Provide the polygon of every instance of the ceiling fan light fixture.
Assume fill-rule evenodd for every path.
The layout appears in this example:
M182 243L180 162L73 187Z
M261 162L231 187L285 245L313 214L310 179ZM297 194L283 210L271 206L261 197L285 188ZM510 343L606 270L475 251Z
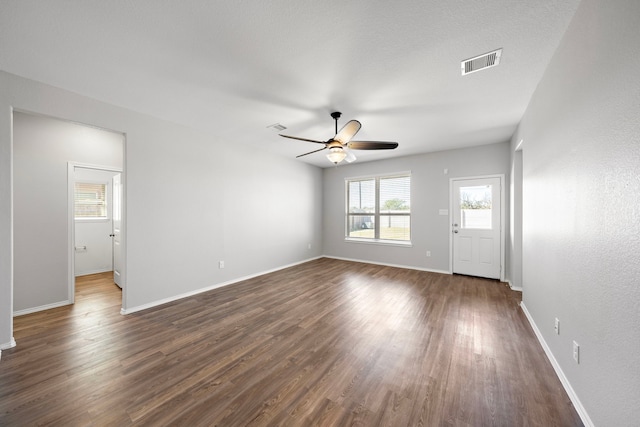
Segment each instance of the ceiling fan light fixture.
M351 163L356 160L356 157L351 150L345 150L346 154L345 161L349 163Z
M327 155L327 157L330 161L336 165L342 161L347 157L347 155L341 147L332 147Z

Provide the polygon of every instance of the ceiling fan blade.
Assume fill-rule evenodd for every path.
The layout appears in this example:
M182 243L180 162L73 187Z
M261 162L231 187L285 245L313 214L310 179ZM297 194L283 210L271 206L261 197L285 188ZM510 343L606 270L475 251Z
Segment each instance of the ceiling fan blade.
M347 144L347 147L351 149L366 150L373 150L394 149L398 147L398 143L396 142L369 141L352 141Z
M323 148L316 150L303 154L296 156L296 158L302 157L307 155L315 153L326 149L328 147L323 147Z
M310 142L315 143L326 144L326 142L324 141L320 141L304 138L292 136L287 135L279 134L281 136L287 138L293 139Z
M346 156L344 160L349 163L351 163L355 161L356 159L354 152L346 148L344 150L346 154Z
M349 142L361 128L361 123L356 120L351 120L344 125L341 129L335 136L333 139L340 142L343 145Z

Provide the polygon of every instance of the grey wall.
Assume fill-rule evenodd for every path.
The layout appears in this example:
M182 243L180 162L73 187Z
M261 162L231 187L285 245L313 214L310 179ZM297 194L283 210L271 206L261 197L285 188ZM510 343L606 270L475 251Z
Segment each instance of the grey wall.
M68 301L68 205L67 162L73 162L122 168L123 150L123 135L116 133L35 115L14 112L13 130L14 144L13 148L14 230L14 312Z
M450 235L451 229L449 216L439 216L439 209L449 209L450 178L496 174L505 174L505 186L509 181L509 143L499 143L484 146L390 159L381 161L347 165L324 169L324 229L323 238L325 255L444 272L449 272ZM411 170L412 180L411 221L412 247L405 247L348 242L344 240L345 218L345 178L351 177L380 175ZM426 251L431 251L431 257L427 258ZM448 173L444 174L444 169L448 169Z
M640 3L636 0L583 0L531 101L513 141L523 140L523 301L542 337L592 422L599 426L633 426L640 420L640 198L640 28ZM580 344L580 363L573 362L572 340ZM560 335L554 335L554 317L560 320Z
M118 131L126 134L125 153L125 199L126 285L123 292L123 307L128 310L225 282L305 260L321 254L322 241L320 215L322 203L322 171L318 168L288 159L250 151L194 130L97 101L0 71L0 236L0 348L9 346L12 338L12 207L11 200L12 134L11 117L13 108ZM225 260L227 268L218 269L218 260Z

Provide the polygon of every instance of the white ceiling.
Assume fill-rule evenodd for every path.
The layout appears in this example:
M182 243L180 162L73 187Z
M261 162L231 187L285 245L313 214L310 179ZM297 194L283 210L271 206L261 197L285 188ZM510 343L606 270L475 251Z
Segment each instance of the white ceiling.
M236 0L92 0L1 0L0 5L0 69L130 109L212 132L228 143L248 144L290 157L319 148L316 144L282 138L266 126L279 122L288 128L284 133L325 141L334 135L330 111L342 111L341 125L354 118L364 125L355 139L398 141L399 148L392 151L357 151L358 162L505 141L511 137L580 0L420 0L386 1L367 0L337 1L288 0L262 1ZM503 47L501 65L463 77L460 72L460 61ZM322 152L299 159L321 167L332 166Z

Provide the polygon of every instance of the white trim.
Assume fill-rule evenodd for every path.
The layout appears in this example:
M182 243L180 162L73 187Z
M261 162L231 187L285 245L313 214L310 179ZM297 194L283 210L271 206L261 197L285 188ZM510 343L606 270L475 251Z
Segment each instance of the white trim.
M8 312L6 314L8 318L8 332L11 336L10 342L4 344L0 343L0 358L1 356L1 350L14 347L16 343L13 336L14 328L13 316L9 314L13 312L14 302L14 243L15 242L14 235L14 198L15 194L14 185L14 135L15 109L13 105L9 105L10 112L9 123L9 143L7 155L8 155L8 182L7 182L9 193L8 207L9 211L9 235L8 268L7 274L9 279ZM0 330L0 335L4 335L5 330ZM5 313L0 313L4 320Z
M583 423L587 427L594 427L594 424L591 420L587 412L571 385L554 356L550 348L544 339L539 329L535 323L531 315L528 311L523 300L520 305L536 336L555 371L564 388L575 408Z
M356 262L377 265L399 268L429 272L442 274L451 275L451 273L443 270L430 269L421 267L412 266L387 263L377 262L373 261L356 259L340 257L325 255L321 257L346 261Z
M451 224L453 224L453 181L478 179L497 178L500 180L500 195L501 199L500 226L500 240L501 246L500 253L500 281L505 283L506 257L506 237L507 235L505 227L506 221L506 203L505 174L495 174L491 175L486 175L450 178L449 183L449 231L451 231ZM449 274L453 274L453 233L449 232Z
M15 337L12 337L10 342L8 343L0 344L0 350L4 350L12 348L16 346L16 342L14 338Z
M112 219L109 217L83 217L79 218L76 218L75 221L79 223L105 223L110 221Z
M523 292L523 288L521 287L517 287L513 286L512 282L509 279L508 281L507 279L506 284L507 282L511 290L519 292Z
M13 311L13 317L16 317L33 313L51 309L73 304L73 301L62 301L54 303L44 305L21 310Z
M73 167L77 167L87 169L102 170L106 171L122 173L123 172L122 168L115 167L111 166L107 166L75 162L71 161L67 163L73 165ZM104 181L95 180L92 182L101 183ZM85 182L90 182L89 180Z
M389 246L394 246L405 247L409 248L413 246L411 241L407 241L383 239L369 239L365 238L345 237L345 242L352 243L357 243L378 245Z
M75 285L75 217L74 213L75 209L74 203L75 191L74 187L75 181L74 177L75 165L73 162L67 162L67 207L68 205L67 218L68 239L67 246L68 252L67 275L67 285L68 299L72 304L74 303Z
M524 141L522 138L517 144L514 150L514 152L518 151L522 151L524 143Z
M120 314L125 315L155 307L171 302L206 292L219 288L260 276L278 271L321 258L324 256L318 256L316 257L307 259L261 272L234 279L229 281L223 282L199 289L170 297L127 309L121 308Z
M380 178L386 178L401 177L411 175L411 169L406 171L395 172L377 175L376 174L370 175L366 175L350 177L344 177L345 182L357 180L362 180Z

